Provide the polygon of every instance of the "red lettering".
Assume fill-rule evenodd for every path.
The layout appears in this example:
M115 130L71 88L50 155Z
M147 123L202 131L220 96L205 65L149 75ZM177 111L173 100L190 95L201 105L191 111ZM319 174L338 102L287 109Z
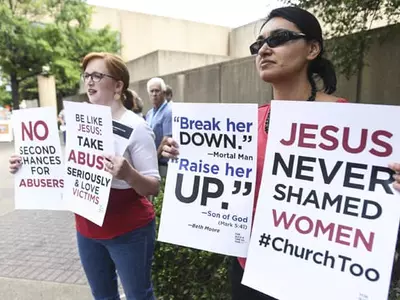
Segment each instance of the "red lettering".
M288 229L291 225L291 224L296 217L296 216L294 213L291 217L289 221L287 221L286 214L286 212L282 212L278 219L277 216L277 214L275 209L273 209L273 216L274 226L278 228L282 220L283 221L283 225L285 229Z
M392 138L393 134L385 130L378 130L369 135L368 129L361 129L360 137L351 139L350 134L350 127L345 127L342 129L336 126L330 125L322 126L319 133L322 139L322 142L318 144L318 147L324 150L331 151L336 150L339 146L340 141L343 148L346 152L353 154L357 154L362 152L366 149L369 138L373 144L378 147L372 147L369 151L371 154L379 157L385 157L390 156L393 152L393 148L387 139ZM317 148L315 141L317 138L317 132L314 132L320 127L316 124L299 124L298 140L297 147L308 148ZM291 128L290 135L288 140L283 139L279 140L281 144L287 146L295 146L297 129L297 123L292 123ZM339 130L343 131L339 137L334 134L339 132Z
M307 133L306 131L307 129L316 130L318 129L318 125L312 124L300 124L299 141L298 145L299 147L310 148L316 148L316 144L312 143L307 143L306 144L305 139L314 139L315 141L316 135L315 133Z
M320 238L328 233L327 239L330 241L347 246L352 246L358 249L361 243L366 249L371 252L373 247L375 232L370 232L368 240L360 229L333 223L324 224L322 220L318 220L314 221L307 216L298 216L292 213L289 219L286 212L282 212L278 215L277 211L274 209L272 210L274 226L277 227L282 227L287 230L294 229L301 234L311 234L316 238ZM303 223L307 227L300 227Z
M328 134L329 131L338 132L339 129L337 127L330 125L326 126L324 126L321 131L321 137L326 140L332 143L330 146L323 143L320 143L319 146L320 148L325 150L330 151L337 149L339 143L336 137L332 136Z
M329 223L329 225L325 227L321 220L317 220L316 223L316 229L314 235L314 237L318 237L320 235L319 232L321 231L323 235L329 232L329 238L330 242L333 238L334 231L335 227L335 224L333 223Z
M354 241L354 245L353 246L354 248L358 248L359 241L361 240L365 248L370 252L372 251L374 240L375 233L373 232L370 233L368 242L360 229L356 229Z
M38 188L43 187L58 188L62 188L64 184L63 180L61 178L60 180L56 179L22 179L20 182L19 187L34 187Z
M369 151L372 154L379 157L386 157L391 155L393 151L393 150L392 146L388 143L379 139L380 135L386 137L390 139L393 135L393 134L387 131L381 130L377 130L379 131L375 131L372 135L372 141L375 145L380 146L385 149L383 150L385 151L380 152L373 148Z
M99 202L99 197L95 195L89 193L85 191L74 188L73 189L73 195L85 200L89 200L91 202L97 205Z
M96 168L100 170L103 170L104 168L104 157L102 156L98 156L96 160L97 162Z
M287 141L286 142L283 138L280 142L284 145L287 146L293 145L296 138L297 123L293 123L291 129L290 135L290 139Z
M313 222L309 217L305 216L298 217L295 223L295 227L298 232L302 234L308 234L312 231L314 226L313 227ZM302 229L300 226L300 222L303 221L304 219L307 227L308 225L308 228L306 229Z
M28 139L32 141L34 137L38 140L41 141L46 140L49 134L49 130L46 123L43 121L36 121L32 128L32 121L29 121L29 129L24 122L21 123L22 127L22 140L25 141L25 135L27 135ZM40 126L42 127L44 131L40 134L39 127Z
M68 161L72 161L71 160L75 163L77 163L76 160L76 158L74 150L71 150L70 155L69 153Z
M368 130L366 129L362 129L359 145L355 148L352 148L349 144L349 134L350 130L349 126L344 128L342 144L345 151L353 154L360 153L365 149L367 142Z
M80 165L85 165L85 153L80 151L78 151L78 162L76 162Z
M99 170L103 170L104 168L104 157L102 156L98 156L95 154L85 153L77 150L77 154L78 158L73 150L72 149L68 158L68 161L72 161L80 165L86 165L90 167L94 167L98 169Z
M347 246L351 244L350 243L341 239L343 237L348 239L349 237L350 239L350 234L342 232L342 231L347 230L351 232L352 231L352 227L351 227L340 225L337 226L336 238L335 242L340 244L347 245Z

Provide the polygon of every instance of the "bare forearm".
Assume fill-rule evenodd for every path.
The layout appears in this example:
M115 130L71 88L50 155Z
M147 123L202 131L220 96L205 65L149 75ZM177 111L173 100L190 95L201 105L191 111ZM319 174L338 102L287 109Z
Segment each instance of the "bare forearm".
M155 178L150 176L145 176L141 174L135 169L131 166L129 167L128 173L125 180L135 191L141 195L146 196L153 195L157 195L159 191L159 187L160 185L159 181Z

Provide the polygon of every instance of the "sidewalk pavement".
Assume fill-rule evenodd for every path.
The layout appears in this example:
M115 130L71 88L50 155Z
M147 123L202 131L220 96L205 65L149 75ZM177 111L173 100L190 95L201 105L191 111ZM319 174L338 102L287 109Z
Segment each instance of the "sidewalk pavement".
M84 273L81 266L77 250L73 214L68 212L14 210L14 196L13 177L8 171L8 160L13 151L14 143L0 142L0 159L2 163L0 167L0 273L0 300L88 300L92 298Z

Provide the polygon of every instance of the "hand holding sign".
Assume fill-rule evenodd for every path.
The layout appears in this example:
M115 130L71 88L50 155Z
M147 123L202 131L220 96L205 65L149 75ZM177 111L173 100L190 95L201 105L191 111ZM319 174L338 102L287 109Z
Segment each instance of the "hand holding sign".
M120 180L126 180L129 174L129 170L131 167L130 163L123 157L119 156L108 155L104 155L105 161L106 159L105 167L105 171L109 172L114 177Z
M20 169L21 165L21 157L15 154L11 156L9 160L9 169L10 173L14 174Z
M169 137L165 137L162 141L161 143L162 151L161 155L164 157L174 159L179 155L179 149L178 151L179 146L178 144L173 138Z
M400 163L392 163L394 164L390 164L389 167L390 168L397 173L393 176L395 180L395 182L393 184L394 188L400 191Z

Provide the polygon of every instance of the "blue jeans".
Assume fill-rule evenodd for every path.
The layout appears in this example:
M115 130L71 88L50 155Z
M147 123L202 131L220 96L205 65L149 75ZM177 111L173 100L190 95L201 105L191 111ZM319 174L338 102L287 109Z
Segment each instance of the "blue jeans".
M155 221L153 220L150 224L115 238L107 240L102 240L86 238L77 232L78 249L83 267L95 300L119 300L118 285L117 280L116 269L120 278L125 294L127 300L155 300L151 278L151 268L153 256L155 239Z

